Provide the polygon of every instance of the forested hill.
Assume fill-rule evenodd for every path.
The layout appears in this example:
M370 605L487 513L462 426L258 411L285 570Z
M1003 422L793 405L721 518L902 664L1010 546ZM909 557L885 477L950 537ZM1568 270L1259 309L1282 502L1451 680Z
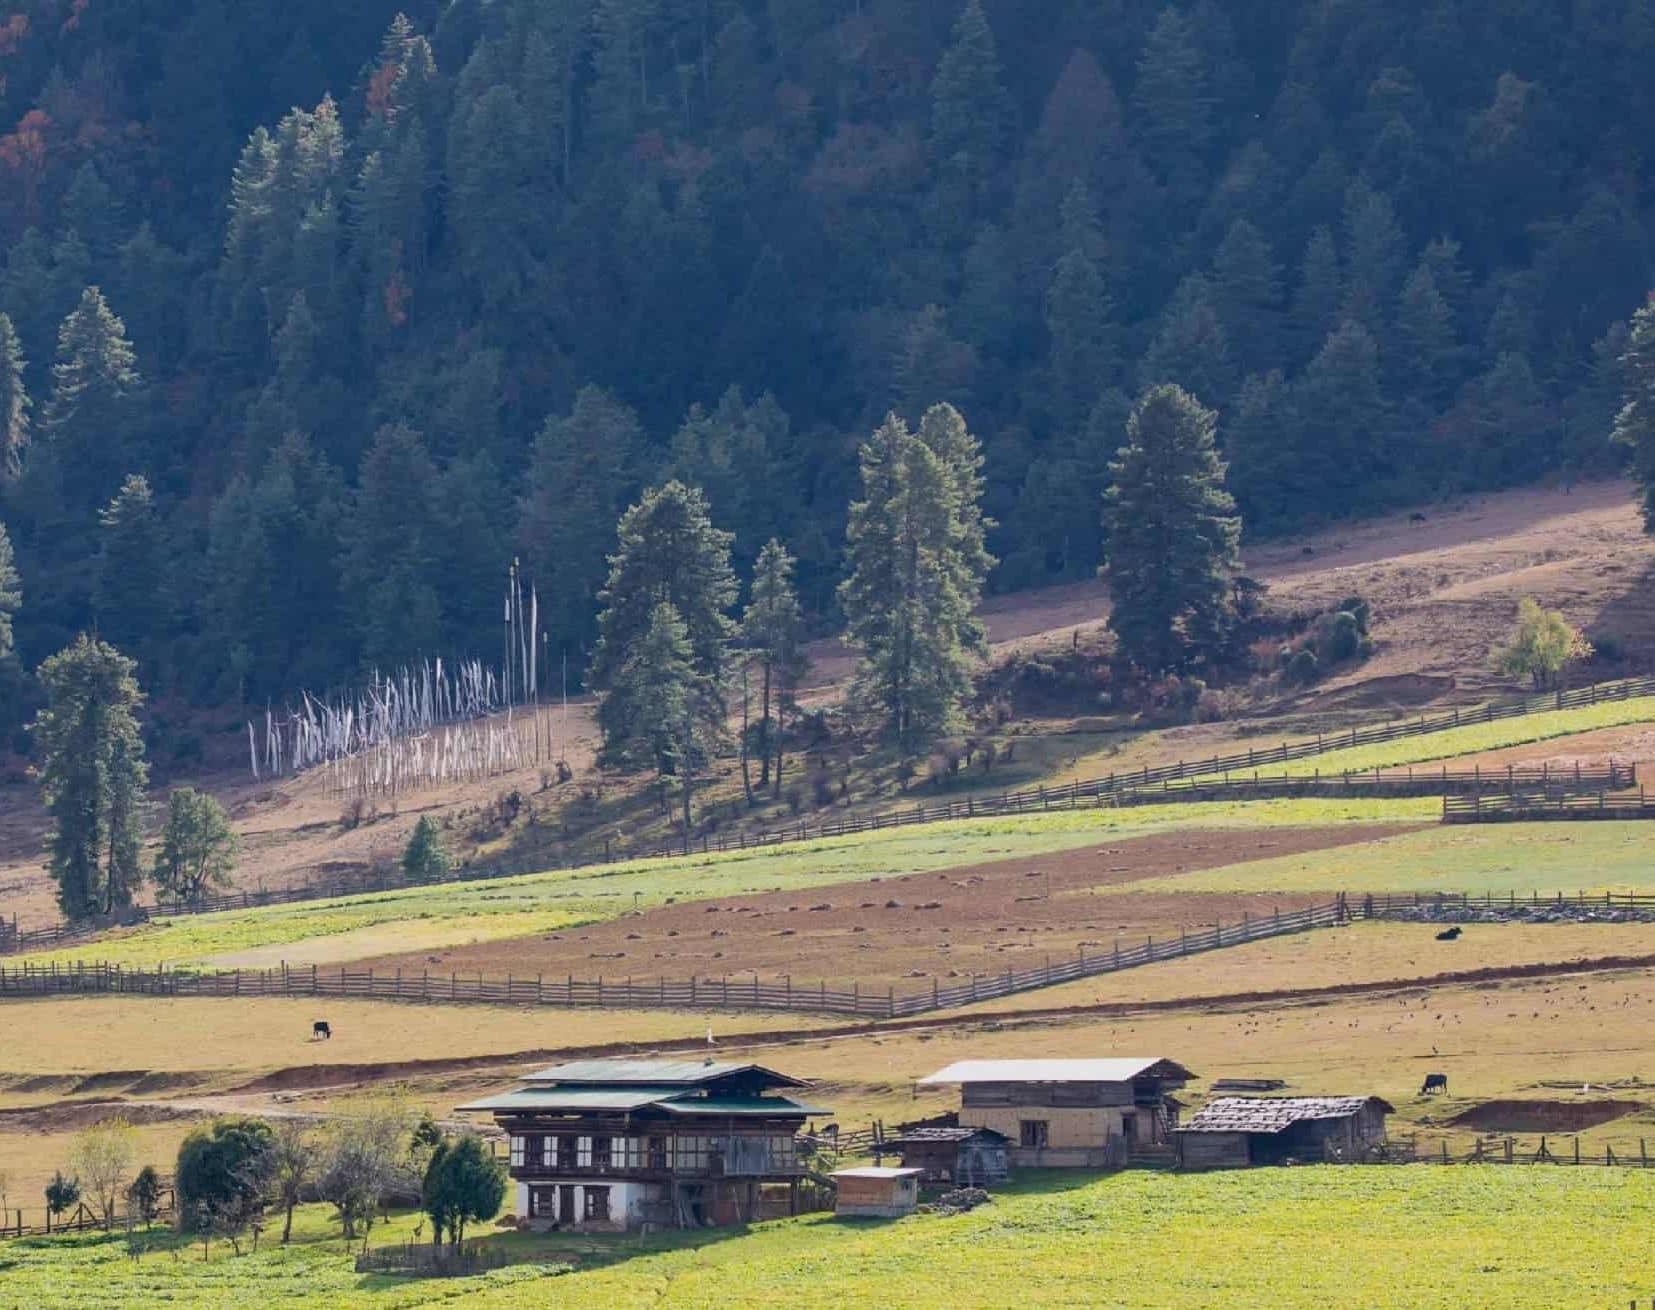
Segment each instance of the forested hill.
M147 682L198 699L277 696L420 652L492 649L506 564L520 554L558 643L582 660L618 512L646 485L675 474L704 487L743 573L771 534L799 554L807 602L830 606L860 442L885 413L952 400L983 439L999 588L1088 574L1100 555L1100 495L1131 395L1173 379L1219 410L1233 489L1255 535L1446 490L1608 467L1623 321L1649 286L1655 3L1635 0L1197 0L525 0L351 0L13 0L0 4L0 313L0 436L6 441L4 511L23 579L18 645L31 664L89 624L141 658Z

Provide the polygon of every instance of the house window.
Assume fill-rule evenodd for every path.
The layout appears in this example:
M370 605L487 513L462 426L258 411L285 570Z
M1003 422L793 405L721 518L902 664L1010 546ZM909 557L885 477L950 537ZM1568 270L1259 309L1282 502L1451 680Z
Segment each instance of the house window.
M587 1168L593 1164L593 1138L585 1136L577 1137L576 1148L576 1167Z
M524 1167L526 1155L526 1137L519 1135L513 1135L510 1139L510 1165L514 1168Z
M667 1138L656 1136L647 1139L647 1167L653 1170L663 1170L668 1169Z
M540 1163L543 1168L554 1168L558 1161L558 1138L551 1136L546 1136L541 1139L541 1146Z
M608 1166L613 1163L612 1152L612 1139L608 1137L593 1137L592 1142L592 1164L599 1166Z
M583 1188L585 1204L585 1221L608 1221L610 1217L610 1189L606 1187L588 1187Z
M554 1188L529 1188L529 1219L557 1219L556 1192Z
M1049 1121L1041 1120L1020 1120L1020 1147L1027 1149L1044 1149L1048 1147Z

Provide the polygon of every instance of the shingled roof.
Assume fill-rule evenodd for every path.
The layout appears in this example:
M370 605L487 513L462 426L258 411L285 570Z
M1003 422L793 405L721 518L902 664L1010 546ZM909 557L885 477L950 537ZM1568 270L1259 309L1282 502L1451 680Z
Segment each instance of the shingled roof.
M1375 1096L1321 1096L1280 1098L1225 1097L1209 1101L1178 1132L1221 1132L1278 1133L1298 1122L1342 1118L1359 1113L1371 1105L1386 1113L1394 1113L1394 1107Z
M910 1129L884 1139L885 1146L907 1146L934 1143L955 1143L980 1138L996 1140L1003 1142L1010 1141L1005 1135L990 1129L978 1127L921 1127Z

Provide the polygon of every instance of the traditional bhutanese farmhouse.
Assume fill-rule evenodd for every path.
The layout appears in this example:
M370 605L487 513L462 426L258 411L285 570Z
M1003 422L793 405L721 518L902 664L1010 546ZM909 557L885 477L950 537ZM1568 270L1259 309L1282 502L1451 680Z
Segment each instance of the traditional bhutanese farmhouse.
M1005 1135L992 1129L963 1126L917 1126L881 1140L878 1147L880 1154L895 1153L904 1166L920 1170L922 1183L951 1183L966 1186L983 1187L1004 1182L1009 1172L1009 1141Z
M843 1168L831 1174L837 1189L835 1213L842 1216L894 1218L913 1213L917 1205L919 1180L922 1171L916 1168L878 1167Z
M1312 1097L1221 1097L1206 1104L1175 1135L1179 1168L1209 1168L1281 1163L1288 1159L1303 1161L1356 1161L1386 1141L1385 1119L1395 1108L1377 1096L1320 1096Z
M1166 1058L971 1060L956 1063L919 1081L926 1084L959 1084L962 1090L960 1126L991 1129L1008 1137L1010 1164L1015 1167L1106 1167L1124 1165L1130 1159L1170 1155L1171 1132L1177 1127L1179 1103L1169 1094L1195 1076L1188 1069Z
M534 1228L616 1232L652 1225L684 1227L737 1223L798 1212L798 1183L806 1172L796 1140L807 1116L829 1112L779 1092L804 1087L804 1082L757 1065L692 1061L587 1060L557 1065L529 1076L522 1088L458 1108L491 1113L510 1139L510 1176L516 1188L516 1215Z

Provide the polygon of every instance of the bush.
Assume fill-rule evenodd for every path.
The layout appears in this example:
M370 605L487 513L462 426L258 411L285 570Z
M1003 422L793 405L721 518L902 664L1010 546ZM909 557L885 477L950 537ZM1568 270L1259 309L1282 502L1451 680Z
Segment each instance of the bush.
M1329 664L1341 663L1355 657L1359 652L1364 630L1353 612L1341 609L1330 616L1325 616L1319 626L1316 645L1318 659Z
M255 1117L224 1117L191 1132L180 1146L176 1168L176 1191L180 1226L189 1231L236 1231L261 1206L274 1171L274 1133L269 1123Z
M430 815L423 815L416 823L401 859L401 869L410 877L439 877L451 868L451 860L438 827Z
M1335 611L1350 614L1355 621L1360 635L1368 635L1370 619L1370 608L1368 602L1357 594L1341 600L1337 606Z
M1287 664L1285 672L1288 681L1297 685L1307 685L1315 681L1319 668L1319 662L1314 651L1308 648L1302 648L1292 655Z

